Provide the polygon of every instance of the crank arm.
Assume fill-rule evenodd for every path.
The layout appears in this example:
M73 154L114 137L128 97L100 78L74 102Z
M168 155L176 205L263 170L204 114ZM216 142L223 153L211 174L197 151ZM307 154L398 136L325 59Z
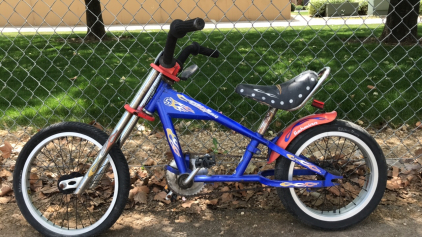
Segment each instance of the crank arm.
M64 190L71 189L78 187L79 184L83 178L84 177L75 177L75 178L64 180L59 183L59 185L60 189Z

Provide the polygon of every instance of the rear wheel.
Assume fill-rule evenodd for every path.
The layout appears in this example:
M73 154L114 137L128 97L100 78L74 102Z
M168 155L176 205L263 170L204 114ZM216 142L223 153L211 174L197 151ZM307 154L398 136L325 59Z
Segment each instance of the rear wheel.
M129 189L129 176L128 167L124 156L118 147L114 146L108 154L109 166L105 171L101 180L96 186L87 188L84 193L77 195L73 194L74 189L67 189L58 185L61 181L83 176L87 171L108 137L105 133L90 125L78 123L61 123L49 127L41 131L29 140L19 155L14 173L15 196L19 207L23 215L30 224L42 234L48 236L87 236L96 235L109 228L118 218L123 210L127 200Z
M366 218L376 208L382 197L386 186L387 174L387 165L382 151L377 143L366 131L354 124L344 121L334 121L334 122L314 127L303 132L288 146L287 150L297 155L302 155L306 157L312 162L333 174L343 176L343 179L335 181L340 185L324 188L278 188L277 192L281 200L287 209L306 224L317 228L329 230L337 230L346 228L358 223ZM293 174L294 170L303 168L290 160L280 157L276 163L275 176L276 180L322 180L323 176L317 175L297 176Z

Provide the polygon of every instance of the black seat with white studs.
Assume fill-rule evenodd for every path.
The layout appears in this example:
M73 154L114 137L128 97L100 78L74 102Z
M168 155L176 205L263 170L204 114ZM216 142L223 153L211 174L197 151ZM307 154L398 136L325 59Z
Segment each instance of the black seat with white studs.
M236 88L236 92L243 96L251 98L259 102L278 109L287 110L298 109L297 107L301 105L317 84L318 76L316 72L312 71L306 71L288 81L281 84L270 86L253 85L245 84L239 84Z

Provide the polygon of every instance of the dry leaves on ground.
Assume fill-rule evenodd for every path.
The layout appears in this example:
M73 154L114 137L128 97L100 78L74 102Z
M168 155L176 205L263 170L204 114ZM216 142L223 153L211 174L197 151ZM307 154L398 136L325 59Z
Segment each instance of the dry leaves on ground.
M8 159L11 155L13 149L11 145L8 141L4 141L4 146L3 144L0 148L0 151L2 151L2 153L1 157L4 159Z

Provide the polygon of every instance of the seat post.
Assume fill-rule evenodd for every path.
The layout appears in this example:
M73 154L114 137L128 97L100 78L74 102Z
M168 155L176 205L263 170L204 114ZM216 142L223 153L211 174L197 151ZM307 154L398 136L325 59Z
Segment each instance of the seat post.
M261 123L259 127L257 132L262 135L263 135L268 128L278 109L274 108L271 108L268 112L266 116Z

